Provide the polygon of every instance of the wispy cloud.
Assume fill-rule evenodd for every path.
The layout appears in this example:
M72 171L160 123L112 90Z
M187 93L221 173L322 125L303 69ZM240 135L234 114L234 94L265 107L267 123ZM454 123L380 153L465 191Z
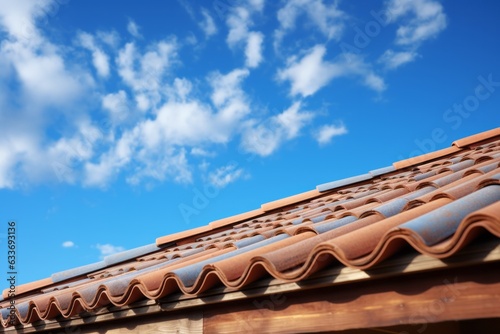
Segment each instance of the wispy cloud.
M343 135L348 133L348 131L346 127L342 124L334 125L336 124L333 124L329 125L325 125L319 128L316 133L315 137L317 141L320 145L325 145L331 142L331 141L334 137Z
M118 72L123 82L129 86L134 92L137 109L144 111L155 107L161 100L161 91L163 88L164 77L176 61L178 47L175 40L165 40L153 44L149 46L149 51L144 53L139 51L134 43L127 43L119 52L116 62L118 66Z
M390 22L399 24L396 34L395 45L403 50L397 51L389 49L379 58L379 62L383 63L387 69L393 70L407 63L412 62L417 59L419 55L417 51L423 42L430 39L435 38L447 27L447 18L442 5L438 2L433 0L391 0L386 3L386 11L391 14L388 17Z
M75 247L75 245L73 241L66 241L62 243L62 247L65 248L70 248Z
M308 51L303 57L299 59L295 56L288 58L287 67L278 71L278 79L282 81L289 81L291 84L290 94L293 96L298 95L305 97L312 95L320 89L330 83L333 79L345 76L354 76L361 77L364 84L374 90L379 92L385 90L385 84L383 79L373 71L370 65L365 62L361 56L353 54L348 55L348 57L338 57L333 61L325 60L326 48L324 45L316 45Z
M140 28L133 19L129 19L127 26L127 31L134 37L140 39L138 38L142 38L142 36L139 31L140 29Z
M396 52L390 49L385 51L383 55L379 58L379 62L384 63L385 67L392 70L397 68L407 63L414 61L418 57L418 53L414 51L404 51Z
M407 16L411 16L398 27L396 43L402 45L412 45L416 43L420 43L436 36L447 27L447 19L442 6L439 2L432 0L392 0L388 2L387 9L391 14L391 19L395 21Z
M262 156L267 156L276 151L283 142L296 138L300 133L301 129L313 119L314 113L301 110L302 106L300 102L296 102L287 109L281 113L274 116L261 122L254 120L249 121L243 134L242 143L243 148L247 151Z
M300 16L306 16L308 22L328 39L339 39L344 29L345 18L347 17L345 13L339 9L337 1L326 4L321 0L303 1L305 0L292 0L284 2L285 4L277 13L277 17L280 24L279 28L275 30L274 36L275 38L274 46L277 51L282 40L287 33L296 29L296 24Z
M243 168L239 168L236 163L230 163L230 164L220 167L208 174L209 182L216 187L221 188L226 186L231 183L232 183L241 178L245 176Z
M218 30L214 20L210 14L209 15L209 11L204 8L201 11L202 17L203 15L203 19L199 24L200 28L202 29L204 33L207 38L211 36L216 34Z
M110 72L109 65L109 58L107 54L101 49L97 46L93 36L85 32L81 32L77 38L78 43L88 50L92 53L92 58L93 64L96 69L99 76L104 77L108 77Z
M246 59L246 66L253 68L258 67L261 62L263 58L262 54L263 42L264 37L262 33L256 32L251 32L248 37L247 44L245 51Z
M229 31L226 40L227 43L230 48L234 48L240 45L244 45L246 58L245 62L247 66L253 68L258 66L262 59L263 41L264 37L263 33L250 30L254 23L251 17L263 9L263 1L251 1L245 6L233 7L229 12L226 21Z

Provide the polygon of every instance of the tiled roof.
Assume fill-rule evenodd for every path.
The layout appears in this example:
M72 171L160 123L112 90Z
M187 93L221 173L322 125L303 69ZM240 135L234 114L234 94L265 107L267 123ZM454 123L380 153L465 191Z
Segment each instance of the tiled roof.
M355 177L320 185L314 190L263 205L259 209L217 221L192 230L158 238L153 244L106 257L103 261L55 274L49 278L17 287L16 312L18 323L27 324L42 320L67 318L109 306L125 306L141 300L150 299L154 300L177 294L198 295L221 286L238 290L257 280L272 277L287 282L298 282L332 266L344 266L366 270L372 268L389 257L397 257L400 248L410 245L417 252L437 258L452 257L467 244L476 242L479 234L488 233L500 239L500 128L455 141L451 148L413 158ZM8 291L4 290L1 305L3 327L9 326Z

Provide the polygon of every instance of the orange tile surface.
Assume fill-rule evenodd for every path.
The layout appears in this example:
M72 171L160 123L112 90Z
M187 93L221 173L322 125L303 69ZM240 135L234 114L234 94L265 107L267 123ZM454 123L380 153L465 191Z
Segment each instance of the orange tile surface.
M261 209L223 219L195 229L158 238L155 243L137 251L132 250L121 257L116 256L106 261L65 273L57 273L50 278L21 286L16 297L16 315L18 323L29 324L39 320L59 319L77 316L84 310L90 312L108 306L124 306L140 300L161 298L180 294L197 295L217 287L243 288L252 282L271 277L287 282L298 282L319 271L334 267L344 266L366 270L391 257L397 257L400 250L409 245L416 252L439 258L451 257L468 244L481 241L480 234L489 234L500 240L500 133L498 129L459 141L450 149L431 153L419 158L417 163L396 163L398 170L379 174L375 173L368 179L322 192L315 190L263 205ZM4 290L4 299L0 304L4 327L8 325L9 301Z

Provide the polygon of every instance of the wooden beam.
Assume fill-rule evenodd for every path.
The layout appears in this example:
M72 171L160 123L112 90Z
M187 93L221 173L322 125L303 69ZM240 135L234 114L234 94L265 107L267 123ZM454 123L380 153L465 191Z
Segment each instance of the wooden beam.
M127 319L124 321L120 320L116 320L102 324L81 327L81 331L74 333L89 334L120 334L124 333L139 334L151 334L174 333L196 334L203 333L203 316L201 312L188 312L183 314L177 313L174 315L164 315L146 316L145 319L139 318Z
M292 332L310 332L333 331L360 328L373 328L405 324L413 325L416 330L424 331L430 323L456 320L490 318L500 317L500 269L498 265L484 265L471 268L437 272L432 275L424 274L411 275L403 279L397 278L361 282L350 285L341 285L290 294L261 297L250 300L224 304L215 309L209 307L204 313L204 332L229 333L237 332L254 333L274 332L279 333Z

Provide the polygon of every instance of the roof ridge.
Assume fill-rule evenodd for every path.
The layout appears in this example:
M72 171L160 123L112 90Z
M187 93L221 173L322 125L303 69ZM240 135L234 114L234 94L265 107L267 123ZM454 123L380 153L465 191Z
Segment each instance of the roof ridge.
M460 148L483 141L490 139L497 136L500 136L500 127L493 129L489 130L476 134L457 140L452 143L452 146L455 146Z
M430 152L414 157L398 161L393 163L393 165L396 169L400 169L423 163L455 153L463 149L468 147L473 144L488 140L498 136L500 136L500 127L490 130L486 131L466 137L454 141L451 146L443 149Z

